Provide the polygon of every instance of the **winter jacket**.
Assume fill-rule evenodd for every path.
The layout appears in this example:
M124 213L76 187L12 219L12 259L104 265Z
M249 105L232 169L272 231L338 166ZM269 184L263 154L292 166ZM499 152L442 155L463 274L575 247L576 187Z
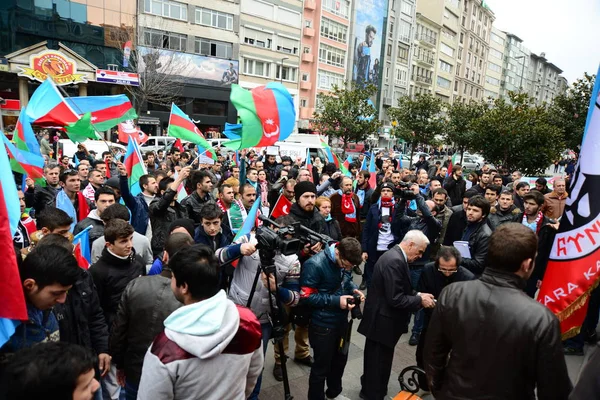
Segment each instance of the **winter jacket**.
M251 255L240 258L237 266L234 271L228 296L235 304L246 307L248 305L248 301L253 285L257 271L260 267L260 258L257 251ZM249 309L250 308L259 320L261 324L269 323L269 314L271 313L269 295L269 291L263 284L262 279L258 279ZM277 269L277 281L280 285L285 275L285 271L283 272ZM273 297L273 304L276 304Z
M453 246L455 241L460 241L462 237L463 232L467 225L466 213L463 209L461 204L460 206L452 207L453 212L449 219L445 235L443 241L443 246ZM454 209L458 207L458 210Z
M423 169L426 171L428 171L430 167L429 162L425 160L421 161L421 159L414 164L415 169L417 172L422 169Z
M478 225L474 227L470 224L466 224L465 233L467 229L474 229L468 239L469 247L471 258L464 258L461 265L466 268L477 276L481 275L485 267L485 261L487 254L490 240L492 232L488 225L487 221L485 219L475 225Z
M88 213L88 217L84 219L77 223L72 234L76 235L82 231L86 228L91 225L92 227L88 233L89 236L90 250L93 242L100 237L104 236L104 223L98 215L96 208Z
M160 275L138 277L129 283L123 293L113 325L110 341L110 353L118 369L123 369L128 381L138 384L141 377L143 360L146 352L156 336L163 331L165 319L174 311L183 305L175 297L170 286L171 280Z
M272 164L265 160L264 163L264 169L267 175L267 179L269 183L274 184L278 178L279 175L281 170L283 169L283 165L275 163Z
M141 256L141 257L146 265L152 265L153 261L153 257L150 245L150 242L147 237L136 232L134 232L132 241L134 249L137 255ZM91 250L92 263L96 262L101 258L102 253L106 246L106 242L104 236L102 236L95 240L92 245Z
M351 271L340 268L335 259L335 245L332 245L308 259L303 265L300 279L301 291L300 305L306 305L312 309L311 323L325 328L334 328L347 320L349 310L340 308L340 295L352 295L357 286L352 280Z
M154 199L150 204L149 209L149 213L152 229L151 247L154 256L157 256L163 249L169 235L168 228L173 221L183 218L189 218L186 210L177 200L172 207L171 204L175 199L177 192L169 188L165 192L162 197Z
M125 259L120 258L111 253L108 249L104 249L100 258L96 263L91 266L89 270L96 286L99 299L107 323L110 331L121 299L121 295L130 281L142 275L145 275L145 266L141 257L136 255L135 250L133 250L131 255Z
M56 198L59 190L61 190L59 187L54 188L48 185L44 187L36 184L33 189L29 188L24 192L26 206L34 209L37 216L43 211L46 206L55 206Z
M546 307L523 294L524 280L513 273L487 268L479 280L453 283L445 288L438 299L428 328L424 359L425 368L432 392L436 399L460 400L465 399L522 400L543 399L567 399L571 387L562 348L559 319Z
M65 342L74 343L94 350L96 354L108 353L109 328L106 322L99 300L98 294L92 277L90 272L82 269L81 276L68 292L66 300L63 304L59 303L55 305L53 310L58 320L60 329L60 340Z
M330 197L331 205L331 216L338 221L343 237L352 237L359 239L361 234L360 213L360 207L359 200L356 194L352 194L352 202L354 206L356 221L352 222L347 221L345 215L342 211L342 196L339 192Z
M343 238L340 227L338 221L330 217L330 219L329 220L325 220L325 234L330 237L335 241L339 241Z
M309 213L305 211L296 203L293 203L290 209L290 214L294 219L296 221L300 222L304 226L318 233L325 233L325 221L321 214L317 210L315 206L313 212Z
M411 230L418 230L424 233L428 238L430 243L421 257L410 265L423 265L429 261L429 257L431 252L432 246L436 241L442 228L442 222L432 215L432 214L422 195L418 194L415 200L418 208L422 214L421 216L411 217L405 215L406 207L407 202L402 202L394 219L400 226L400 231L404 234Z
M516 215L517 215L522 211L513 204L508 210L504 211L498 207L492 207L491 211L487 218L489 226L493 232L497 227L503 223L513 221Z
M458 180L454 179L453 175L450 175L445 181L443 185L444 189L447 191L450 198L453 206L462 204L463 197L466 190L466 181L462 177Z
M249 397L263 368L263 352L261 344L261 327L255 316L247 309L236 305L226 298L224 291L220 291L214 296L208 299L181 307L173 312L165 321L165 329L156 337L145 356L138 394L138 400L188 400L192 399L213 400L244 400Z
M232 232L227 224L221 223L221 231L216 235L214 239L207 234L206 233L202 225L198 226L195 231L195 235L194 239L196 244L203 244L208 246L214 251L220 248L225 247L231 244L233 240L234 236Z
M126 176L120 175L120 183L121 197L130 211L131 215L131 225L134 227L135 231L142 235L146 235L149 220L148 205L144 197L143 193L140 193L136 196L131 195L128 182Z
M568 196L566 192L562 197L558 196L555 192L550 192L552 193L545 194L545 202L541 210L547 218L557 219L562 217L565 207Z
M210 193L208 193L201 199L196 190L182 200L181 204L185 209L189 218L193 220L196 227L202 223L201 212L204 205L210 202L215 202L215 201Z
M375 257L377 250L377 244L379 236L379 225L381 217L380 203L378 202L370 206L366 222L365 222L361 238L361 242L362 252L367 252L370 257ZM399 202L396 202L393 209L389 211L392 217L391 231L394 237L393 241L388 248L390 248L399 243L402 237L402 232L397 217L400 206Z
M357 197L359 197L359 203L362 196L363 200L362 205L360 208L360 216L361 220L365 220L369 212L371 205L372 205L371 198L374 192L374 190L368 185L363 189L357 187L356 192Z

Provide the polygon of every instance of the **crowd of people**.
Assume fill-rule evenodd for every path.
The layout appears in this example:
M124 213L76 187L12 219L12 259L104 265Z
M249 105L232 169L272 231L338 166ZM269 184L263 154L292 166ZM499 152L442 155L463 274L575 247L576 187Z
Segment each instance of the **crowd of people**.
M595 289L581 334L562 344L558 318L534 300L567 199L567 180L555 179L551 190L543 177L531 188L519 172L484 165L468 182L463 167L449 161L430 163L420 160L414 168L401 168L396 159L382 152L374 154L377 173L360 170L366 155L360 153L345 176L333 163L301 160L243 149L236 160L222 153L210 164L200 164L197 150L192 143L184 150L149 152L142 156L148 173L139 178L140 194L132 195L125 165L107 151L98 161L80 144L74 158L50 159L44 168L44 186L28 178L19 192L22 216L14 242L29 318L0 349L1 393L7 399L55 398L98 399L259 399L264 361L270 339L283 330L283 352L287 354L289 333L294 330L294 361L310 367L308 399L344 399L342 381L349 353L347 344L354 318L361 318L357 331L365 337L361 399L386 399L395 346L413 321L409 344L416 347L416 362L427 374L420 384L441 398L526 398L567 399L572 389L563 354L582 355L585 341L595 343L600 301ZM291 205L278 213L273 229L300 225L331 239L305 243L294 254L274 253L274 273L265 270L254 230L249 234L239 234L255 202L259 202L259 213L269 217L281 200ZM92 265L84 269L73 254L72 236L88 228ZM279 382L285 379L284 355L276 345L273 375ZM593 384L593 375L575 388L574 395ZM255 227L269 225L256 218Z

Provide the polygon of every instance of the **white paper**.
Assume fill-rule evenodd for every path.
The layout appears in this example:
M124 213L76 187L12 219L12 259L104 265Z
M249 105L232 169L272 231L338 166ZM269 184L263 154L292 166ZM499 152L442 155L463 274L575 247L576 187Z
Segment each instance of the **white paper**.
M468 241L454 241L453 245L459 252L463 258L471 258L471 255Z

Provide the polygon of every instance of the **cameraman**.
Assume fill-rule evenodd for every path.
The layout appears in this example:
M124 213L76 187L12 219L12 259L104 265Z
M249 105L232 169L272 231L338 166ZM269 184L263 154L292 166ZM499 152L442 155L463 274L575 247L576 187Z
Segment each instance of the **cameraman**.
M325 234L326 230L325 220L315 207L317 188L311 181L303 181L296 184L294 188L294 195L296 202L292 205L289 215L293 218L295 222L299 222L304 226L318 233ZM312 255L318 253L322 248L322 244L318 243L309 248L306 248L298 255L302 263Z
M304 263L300 277L301 293L300 304L305 304L312 308L311 318L309 328L309 339L314 355L314 360L310 375L308 396L308 400L325 400L325 395L329 398L334 398L342 393L342 378L348 355L340 351L340 346L342 339L346 341L349 335L348 311L355 307L353 294L364 302L364 297L352 280L351 269L362 262L361 253L361 246L358 240L351 238L344 238L337 244L331 245L323 251L313 256ZM328 384L328 388L325 393L325 380Z

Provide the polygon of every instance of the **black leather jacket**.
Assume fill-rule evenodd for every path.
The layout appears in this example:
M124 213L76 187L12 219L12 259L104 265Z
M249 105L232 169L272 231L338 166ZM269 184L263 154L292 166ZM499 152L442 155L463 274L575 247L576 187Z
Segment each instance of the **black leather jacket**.
M138 384L141 376L143 360L146 352L156 335L164 330L164 321L171 313L182 305L175 297L170 287L171 280L160 275L154 275L135 279L128 284L121 298L116 315L110 340L110 353L118 369L124 369L127 380Z
M464 258L461 265L477 276L481 275L484 269L485 265L484 265L488 250L490 238L491 238L492 232L487 223L486 219L485 219L479 223L475 230L470 236L468 240L470 253L471 253L471 258ZM470 228L468 224L465 230Z
M538 399L567 399L572 386L568 374L562 347L559 321L549 309L530 298L522 291L526 281L512 273L487 268L479 280L451 284L443 290L434 309L432 318L429 324L424 356L425 368L430 386L436 399L534 400L536 390Z
M24 193L25 200L27 207L35 208L36 215L43 211L46 206L55 206L55 201L60 187L54 188L50 186L43 187L36 184L33 190L28 188Z
M151 244L153 255L156 256L164 250L164 246L169 235L168 229L171 223L178 219L188 218L187 210L177 200L172 207L171 204L175 199L177 192L169 188L164 193L162 197L156 198L149 204L149 213L152 229L152 235Z
M195 227L199 226L202 222L201 215L201 211L205 204L215 201L210 193L206 194L202 199L198 194L197 191L195 191L182 200L181 204L185 209L189 218L193 220Z

